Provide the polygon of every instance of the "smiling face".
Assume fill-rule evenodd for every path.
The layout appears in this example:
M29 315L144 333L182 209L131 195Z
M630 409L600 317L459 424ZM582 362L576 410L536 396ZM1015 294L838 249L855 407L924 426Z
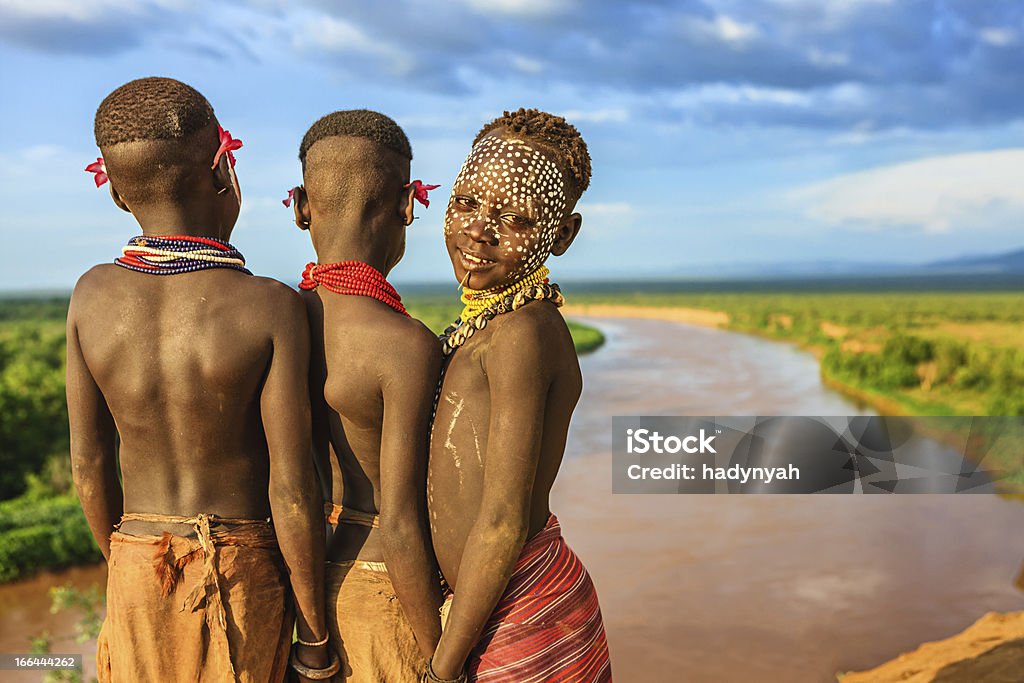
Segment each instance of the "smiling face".
M566 216L567 204L566 182L562 171L550 156L523 140L504 136L496 131L482 139L475 145L456 179L445 217L445 240L456 278L468 288L481 290L504 287L514 283L540 267L548 256Z

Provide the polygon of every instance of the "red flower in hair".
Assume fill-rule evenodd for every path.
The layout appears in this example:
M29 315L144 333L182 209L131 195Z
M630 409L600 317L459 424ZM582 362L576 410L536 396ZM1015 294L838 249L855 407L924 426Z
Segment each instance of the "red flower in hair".
M98 188L108 181L108 176L106 172L105 163L102 157L97 157L96 161L85 167L85 172L95 173L94 179L96 187Z
M211 168L216 168L222 155L226 153L228 157L230 165L233 168L236 162L233 151L241 148L243 144L241 140L232 138L230 132L224 129L218 123L218 132L220 145L215 155Z
M282 200L282 204L286 207L290 207L293 197L294 192L294 188L288 190L287 197Z
M423 183L417 179L408 184L404 185L405 188L414 187L414 198L426 207L429 207L428 191L438 188L441 185L428 185Z

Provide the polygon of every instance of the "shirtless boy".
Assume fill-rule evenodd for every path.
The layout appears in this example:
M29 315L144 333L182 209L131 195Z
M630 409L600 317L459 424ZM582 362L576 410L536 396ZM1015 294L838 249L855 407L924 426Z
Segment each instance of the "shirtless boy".
M455 596L444 605L448 615L426 681L569 682L611 681L610 663L596 592L585 569L562 539L558 522L549 509L549 493L562 459L570 419L583 384L571 336L557 308L563 300L556 285L547 283L544 263L549 254L563 255L577 234L583 221L573 208L590 180L590 158L579 132L562 118L534 110L520 110L494 120L481 130L452 190L445 221L445 240L466 306L458 322L446 331L444 349L449 356L430 441L428 496L433 543L440 567Z
M307 325L301 299L285 285L249 274L240 253L227 243L241 207L232 151L241 145L220 129L209 102L193 88L172 79L148 78L130 82L110 94L97 109L94 134L104 157L90 166L99 185L108 178L114 204L133 215L143 231L113 264L95 266L80 278L73 293L67 324L67 386L74 481L94 536L108 562L107 614L99 644L98 667L101 681L281 681L287 670L296 610L298 639L312 644L324 639L322 502L310 453ZM330 671L331 654L325 645L295 647L293 667Z
M315 442L331 520L338 527L329 544L326 582L328 627L344 666L336 680L358 683L417 682L440 636L440 581L427 530L425 493L428 422L442 357L437 339L421 322L409 317L386 276L404 255L406 227L412 222L414 198L426 202L425 189L409 180L412 152L406 135L393 120L374 111L356 110L331 113L313 124L300 145L304 185L292 191L296 225L309 231L319 264L308 264L302 281L313 343L311 380Z

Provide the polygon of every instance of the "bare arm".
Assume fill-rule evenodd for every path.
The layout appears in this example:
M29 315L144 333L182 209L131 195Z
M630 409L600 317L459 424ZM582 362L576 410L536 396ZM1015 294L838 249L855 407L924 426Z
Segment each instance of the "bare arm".
M483 492L479 513L470 531L458 572L458 585L446 625L434 657L433 669L438 676L451 679L458 675L506 587L528 534L531 497L540 452L547 396L554 377L554 370L540 329L528 322L496 331L486 355L491 411L484 465Z
M110 537L123 512L123 492L119 481L115 442L116 428L105 399L87 366L80 347L75 319L77 308L73 297L68 316L67 331L67 358L66 391L70 429L70 447L73 481L91 531L104 557L109 560Z
M312 456L310 411L308 387L309 335L305 312L301 302L293 292L282 292L274 314L273 352L261 396L261 410L270 458L269 500L280 549L289 574L297 610L297 632L300 640L319 641L326 633L324 614L324 564L325 542L321 495ZM299 652L300 660L308 666L325 667L329 659L326 646Z
M381 480L380 525L386 563L396 594L424 655L429 658L433 653L441 634L439 611L442 600L437 563L430 540L426 508L426 467L428 451L428 426L441 364L440 346L432 336L424 330L424 339L411 340L416 348L402 355L400 363L395 367L391 380L383 387L384 415L381 443L380 475Z
M332 501L333 475L331 467L330 428L328 420L329 409L323 393L325 376L323 317L322 304L316 292L304 292L300 294L305 303L311 338L311 347L309 369L309 385L312 422L312 445L314 462L324 500Z

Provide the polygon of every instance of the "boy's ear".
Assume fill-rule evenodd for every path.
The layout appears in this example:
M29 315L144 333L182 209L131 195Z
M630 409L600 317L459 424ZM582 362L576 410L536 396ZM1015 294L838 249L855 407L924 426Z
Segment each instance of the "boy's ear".
M551 249L551 253L556 256L564 254L576 237L582 225L582 216L578 213L572 213L560 227L557 233Z
M228 163L230 163L226 154L224 154L216 165L212 170L214 178L214 185L219 195L232 189L232 181Z
M405 190L401 197L400 213L403 217L404 225L409 226L415 219L414 209L415 195L416 187L410 184Z
M311 216L308 201L308 197L302 184L293 188L292 201L292 206L294 214L295 225L301 230L308 230L310 226Z
M109 182L109 188L110 194L113 202L116 206L126 212L132 213L130 209L121 197L115 188L112 182Z

